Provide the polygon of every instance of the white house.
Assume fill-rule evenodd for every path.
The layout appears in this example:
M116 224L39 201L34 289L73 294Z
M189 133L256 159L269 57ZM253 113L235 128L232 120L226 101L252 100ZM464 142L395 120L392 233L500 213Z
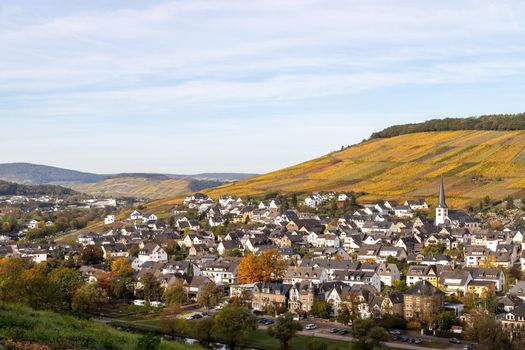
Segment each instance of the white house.
M104 224L107 225L113 224L115 221L115 216L113 215L107 215L104 220Z
M139 252L138 258L141 265L147 261L158 262L168 262L168 257L166 252L160 245L153 243L147 243L145 244L141 244L141 248Z

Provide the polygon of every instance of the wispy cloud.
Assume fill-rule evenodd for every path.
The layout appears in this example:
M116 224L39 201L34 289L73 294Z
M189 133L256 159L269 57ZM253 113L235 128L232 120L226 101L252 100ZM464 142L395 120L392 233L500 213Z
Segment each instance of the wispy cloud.
M203 123L237 123L247 130L271 120L271 115L281 115L293 125L302 113L313 115L348 115L351 123L362 125L367 130L374 126L383 110L377 102L390 94L444 91L470 84L486 88L511 82L517 95L524 89L525 49L522 44L525 39L525 4L520 1L495 2L486 0L429 2L409 1L321 1L311 0L225 1L183 0L155 2L132 1L71 3L42 0L25 2L7 0L0 7L0 121L10 119L10 127L31 128L23 120L76 120L78 124L111 125L126 119L166 123L166 128L175 128L191 119ZM407 106L390 102L389 110L392 115L406 115ZM377 117L360 120L356 111L364 109ZM228 167L235 163L236 158L222 155L218 158ZM200 136L201 128L187 126L186 133ZM313 128L323 127L324 119L308 121ZM207 140L219 142L221 136L208 133ZM449 111L467 110L466 105L459 108L456 101ZM299 156L285 156L286 163L300 160ZM326 145L319 144L315 152L321 153ZM346 143L362 139L354 134ZM126 131L137 138L139 131Z

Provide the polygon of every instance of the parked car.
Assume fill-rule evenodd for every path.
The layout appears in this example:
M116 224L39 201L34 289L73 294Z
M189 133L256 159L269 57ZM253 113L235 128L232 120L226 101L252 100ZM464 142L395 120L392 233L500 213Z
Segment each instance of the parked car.
M456 338L452 338L448 341L451 343L456 344L461 344L461 340L460 340Z
M334 328L330 328L329 332L332 333L337 333L340 331L338 329Z
M345 335L349 333L349 331L345 329L341 330L340 333L339 331L340 335Z
M414 342L416 344L420 344L424 341L422 339L416 338Z
M401 334L400 330L394 329L392 330L390 330L390 334L396 335L400 335Z
M308 324L305 326L305 330L313 330L317 328L318 327L314 324Z

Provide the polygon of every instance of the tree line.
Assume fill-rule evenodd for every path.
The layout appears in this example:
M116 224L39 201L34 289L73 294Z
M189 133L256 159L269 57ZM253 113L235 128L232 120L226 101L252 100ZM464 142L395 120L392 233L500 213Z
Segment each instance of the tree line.
M387 138L406 134L422 132L443 131L470 130L491 130L500 131L525 130L525 113L517 114L486 115L477 117L433 119L420 123L415 123L391 126L383 130L372 134L370 139L383 138Z

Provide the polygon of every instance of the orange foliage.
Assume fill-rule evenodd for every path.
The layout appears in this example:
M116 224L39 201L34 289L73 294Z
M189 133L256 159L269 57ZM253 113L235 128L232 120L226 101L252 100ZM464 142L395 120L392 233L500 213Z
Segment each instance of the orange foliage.
M251 253L242 259L239 265L238 272L238 282L241 283L268 282L280 279L284 276L287 268L286 262L277 251L272 249L262 252L259 256L255 256Z

